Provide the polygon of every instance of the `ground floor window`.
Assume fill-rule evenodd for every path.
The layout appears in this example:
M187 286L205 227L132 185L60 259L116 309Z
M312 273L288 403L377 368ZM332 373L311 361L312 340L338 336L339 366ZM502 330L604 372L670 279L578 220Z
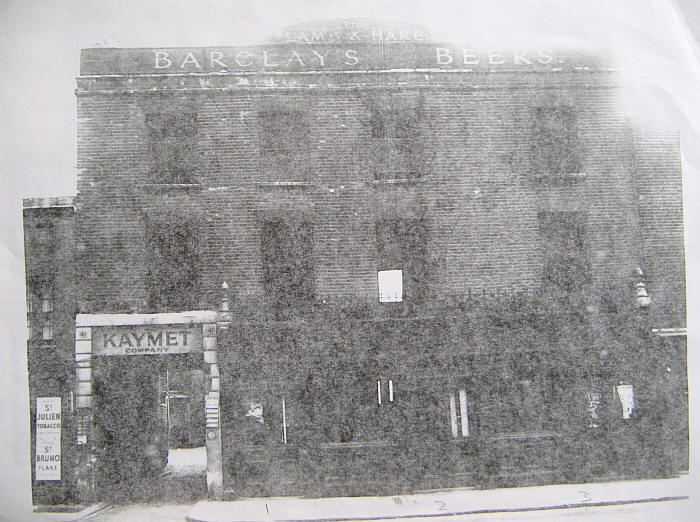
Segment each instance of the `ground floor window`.
M466 390L461 389L456 393L451 393L449 397L450 417L450 425L451 433L454 438L460 437L469 437L469 422L467 398Z

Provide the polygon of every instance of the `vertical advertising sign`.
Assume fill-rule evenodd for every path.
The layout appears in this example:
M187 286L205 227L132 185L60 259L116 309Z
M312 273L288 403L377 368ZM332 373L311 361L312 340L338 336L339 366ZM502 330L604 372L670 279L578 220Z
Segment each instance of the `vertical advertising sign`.
M44 397L37 398L36 419L36 446L35 481L61 480L61 397Z

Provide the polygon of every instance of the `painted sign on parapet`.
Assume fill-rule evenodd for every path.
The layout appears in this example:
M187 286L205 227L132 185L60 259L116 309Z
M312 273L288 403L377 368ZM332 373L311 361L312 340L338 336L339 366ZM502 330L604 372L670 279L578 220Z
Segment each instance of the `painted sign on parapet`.
M36 401L36 432L35 465L35 481L56 481L61 480L61 428L62 424L61 413L61 397L38 397Z
M102 327L93 329L92 344L93 354L107 356L136 355L162 355L195 352L202 352L202 330L201 325L189 326L167 325L147 325L145 326L126 326Z
M391 45L372 43L293 45L268 45L236 47L127 49L93 48L81 50L81 75L160 74L192 74L270 72L303 72L366 71L391 69L408 70L436 69L445 70L464 69L476 71L558 71L601 67L601 59L595 56L549 49L516 50L471 48L452 44L430 43L418 41L408 41Z

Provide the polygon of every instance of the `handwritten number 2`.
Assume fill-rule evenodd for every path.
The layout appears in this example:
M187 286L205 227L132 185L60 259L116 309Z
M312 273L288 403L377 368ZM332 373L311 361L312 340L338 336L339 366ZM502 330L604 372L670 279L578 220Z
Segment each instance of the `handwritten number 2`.
M438 509L439 511L443 511L447 510L446 505L446 503L442 501L436 500L434 502L440 505Z

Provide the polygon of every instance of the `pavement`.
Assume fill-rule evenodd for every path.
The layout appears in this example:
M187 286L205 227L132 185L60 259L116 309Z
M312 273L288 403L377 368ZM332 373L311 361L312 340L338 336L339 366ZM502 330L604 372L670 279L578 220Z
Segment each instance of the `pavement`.
M629 520L697 520L700 510L696 499L691 496L691 482L686 476L676 479L563 485L490 490L454 489L385 497L356 497L313 499L297 498L263 498L221 502L217 501L146 503L124 505L103 503L75 513L34 513L31 517L12 518L7 520L43 520L49 522L63 522L78 520L87 520L95 522L160 522L183 521L197 522L318 521L359 521L393 519L446 521L445 520L493 521L544 520L569 521L573 518L587 518L590 522Z
M101 511L109 506L109 502L101 502L101 503L85 506L39 506L35 507L31 515L31 520L43 520L49 522L71 522L84 519ZM28 515L26 518L29 519Z
M77 520L104 521L142 521L239 522L278 521L295 522L410 519L462 520L498 520L543 519L570 520L571 516L616 520L700 520L700 507L690 491L696 491L688 474L674 479L626 481L483 490L467 488L418 492L413 494L381 497L307 498L288 497L243 499L232 501L198 500L205 492L197 492L203 477L206 459L203 447L171 451L168 466L159 480L162 490L155 497L123 502L117 499L70 512L35 512L26 520L44 520L50 522L65 522ZM165 495L170 490L183 492L182 480L198 480L193 495Z
M542 515L552 511L583 512L592 508L622 506L642 509L653 504L674 503L677 509L690 512L690 481L687 476L676 479L587 484L574 484L538 487L487 490L455 489L386 497L354 497L314 499L288 498L245 499L234 501L200 501L188 512L187 521L196 522L318 521L335 521L433 518L458 517L495 514L508 515L523 513Z

